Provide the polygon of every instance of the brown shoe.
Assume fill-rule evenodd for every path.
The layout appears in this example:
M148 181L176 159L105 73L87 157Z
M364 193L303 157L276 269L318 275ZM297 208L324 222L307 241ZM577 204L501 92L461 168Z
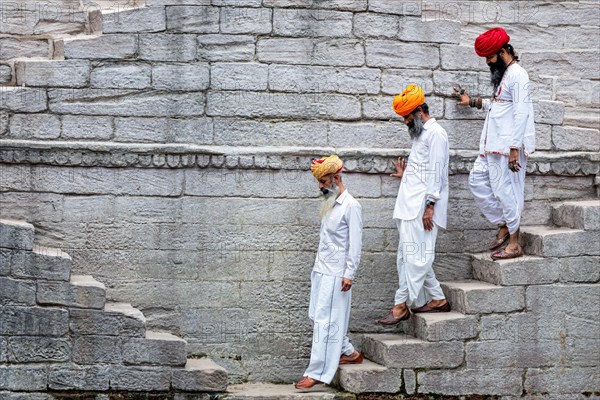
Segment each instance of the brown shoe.
M513 252L508 252L504 250L501 250L496 252L491 255L492 260L501 260L517 258L523 256L523 253L521 249L517 250L519 251Z
M410 310L414 313L424 313L445 312L449 312L451 311L451 307L448 301L445 302L445 303L439 306L435 307L431 307L427 304L421 307L414 309Z
M394 317L393 312L392 310L385 318L379 320L378 323L382 325L395 325L401 322L410 318L410 311L407 309L405 313L398 318Z
M305 376L298 382L294 385L296 389L307 389L311 388L317 384L322 383L318 381L311 378L307 376Z
M353 354L349 355L342 355L340 358L339 365L354 364L359 364L363 362L363 358L362 354L357 351L356 350Z
M508 241L510 237L509 233L506 234L506 235L500 238L495 238L489 245L488 250L492 251L496 250L501 247Z

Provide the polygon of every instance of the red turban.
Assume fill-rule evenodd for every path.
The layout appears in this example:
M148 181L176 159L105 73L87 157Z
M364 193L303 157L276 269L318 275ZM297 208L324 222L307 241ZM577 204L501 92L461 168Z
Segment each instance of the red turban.
M492 55L500 51L504 45L505 45L509 42L510 38L506 31L502 28L497 27L489 30L476 38L475 43L475 50L478 55L482 57L487 57Z

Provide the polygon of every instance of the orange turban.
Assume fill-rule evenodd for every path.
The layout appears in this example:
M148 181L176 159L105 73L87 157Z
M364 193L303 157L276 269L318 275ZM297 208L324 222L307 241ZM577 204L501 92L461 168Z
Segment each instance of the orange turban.
M341 171L343 167L343 163L340 158L336 155L331 155L331 156L313 160L311 164L311 171L314 177L318 180L327 175L337 173Z
M505 45L509 42L510 38L509 36L503 28L498 27L489 30L484 33L480 35L476 38L474 47L477 54L481 57L487 57L492 55L500 51L504 45Z
M414 84L409 84L406 88L401 94L394 97L393 104L393 108L396 113L403 117L407 116L419 106L425 103L425 97L424 92L422 88Z

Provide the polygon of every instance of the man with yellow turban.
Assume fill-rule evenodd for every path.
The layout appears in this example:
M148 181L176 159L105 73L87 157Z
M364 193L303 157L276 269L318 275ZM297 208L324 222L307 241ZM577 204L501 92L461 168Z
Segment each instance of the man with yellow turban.
M330 384L340 364L357 364L363 361L362 355L354 349L347 336L353 280L360 261L362 241L362 208L356 199L345 189L341 174L343 163L336 154L313 161L311 165L312 174L317 179L319 189L325 198L321 210L320 241L311 277L311 290L309 310L309 316L313 323L313 338L309 365L302 379L294 386L299 389L308 389L319 383Z
M391 176L402 178L393 215L399 232L399 243L397 259L397 267L399 279L399 287L395 295L395 305L389 314L378 322L383 325L393 325L410 318L409 306L413 306L412 312L450 312L450 305L446 299L436 278L432 267L435 257L435 249L438 227L445 228L447 219L449 144L446 131L430 116L423 89L411 83L402 93L394 98L393 105L394 111L403 117L412 140L412 148L407 162L401 159L394 163L397 171Z
M503 28L494 28L482 34L475 40L475 50L478 55L485 58L491 72L491 81L494 87L494 93L492 99L470 98L464 90L455 87L456 92L460 94L459 105L483 109L487 112L480 140L480 155L476 160L470 174L469 182L472 193L479 208L488 220L500 228L488 247L492 254L492 259L508 259L520 257L523 253L519 243L520 220L524 205L524 184L527 156L535 151L535 131L533 105L530 95L530 83L528 74L518 63L519 59L509 41L511 39ZM501 249L507 243L506 247Z

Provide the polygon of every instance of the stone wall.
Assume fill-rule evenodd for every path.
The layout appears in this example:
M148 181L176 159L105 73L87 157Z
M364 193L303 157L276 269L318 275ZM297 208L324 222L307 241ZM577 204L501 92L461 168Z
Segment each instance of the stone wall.
M449 96L453 85L462 81L472 94L489 94L487 66L471 49L475 36L491 26L504 25L532 78L536 113L538 151L529 161L524 225L551 225L553 201L595 197L598 180L600 137L598 129L599 79L599 9L596 2L325 0L148 0L145 7L87 13L74 31L61 31L59 21L50 21L60 35L35 30L44 19L28 25L11 24L2 25L0 76L7 86L1 89L0 132L0 216L23 219L35 225L42 245L60 247L72 256L74 272L92 274L107 285L108 299L128 302L144 311L150 327L170 331L186 338L191 355L207 354L226 367L233 381L290 381L299 377L306 365L311 341L307 310L310 272L318 239L318 192L307 167L312 157L337 151L347 162L347 186L363 205L365 223L363 261L353 294L352 331L375 332L374 320L391 306L396 285L395 258L398 235L390 217L399 183L389 176L392 158L407 154L411 144L406 129L391 109L392 96L412 81L424 85L433 116L447 129L452 150L448 231L440 232L435 270L441 281L472 278L470 253L483 250L494 228L481 217L466 185L469 168L476 156L483 114L455 107Z

